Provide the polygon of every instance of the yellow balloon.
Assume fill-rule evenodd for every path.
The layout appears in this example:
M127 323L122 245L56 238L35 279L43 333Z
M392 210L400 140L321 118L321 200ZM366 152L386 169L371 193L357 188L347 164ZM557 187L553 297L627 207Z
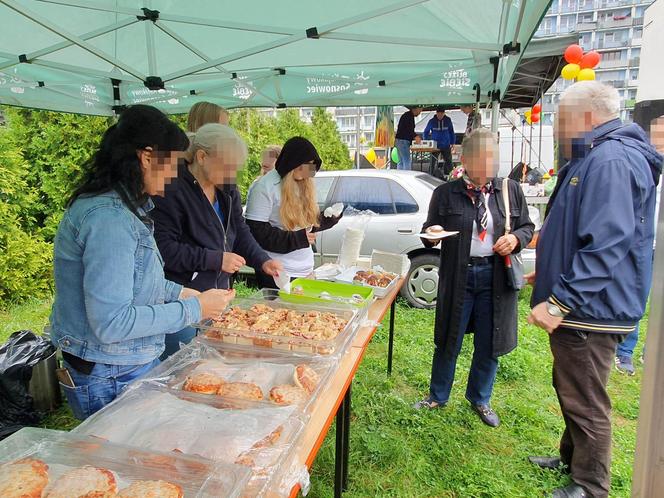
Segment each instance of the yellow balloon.
M593 69L589 68L583 68L585 69L581 69L577 76L577 80L580 81L588 81L595 80L596 78L595 72Z
M531 110L526 110L524 113L524 115L527 120L531 118L532 112Z
M575 79L581 70L580 66L577 64L567 64L562 68L561 75L565 80L571 80Z
M529 116L526 116L526 122L530 125L532 125L532 119L531 115L527 115Z
M367 160L368 161L373 164L375 162L376 158L376 154L374 149L372 148L371 148L366 152L365 157Z

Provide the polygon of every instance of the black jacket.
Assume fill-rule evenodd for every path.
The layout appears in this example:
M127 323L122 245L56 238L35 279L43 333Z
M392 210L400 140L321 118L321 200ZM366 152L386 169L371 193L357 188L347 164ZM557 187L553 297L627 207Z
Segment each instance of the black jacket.
M257 243L244 220L240 194L236 188L216 190L224 220L224 226L195 178L184 165L178 169L178 177L167 189L164 197L152 197L156 208L150 213L155 223L155 238L165 264L165 273L167 278L188 287L203 291L213 288L228 288L230 283L230 274L221 271L224 252L232 252L244 257L249 265L258 270L270 258Z
M403 114L399 120L395 138L400 139L407 140L412 142L416 135L415 128L415 117L413 113L409 110Z
M463 178L437 187L430 202L428 218L423 228L439 224L447 231L459 231L459 235L444 239L441 243L441 258L434 338L434 342L447 355L453 355L458 337L465 293L468 264L476 209L466 192L466 186ZM518 292L507 287L504 266L501 258L497 255L493 279L493 356L497 357L509 353L517 346L517 310ZM512 232L519 241L515 253L527 246L533 237L534 226L529 217L526 199L518 183L510 180L508 184ZM489 199L489 206L494 222L494 240L504 234L505 222L504 206L502 196L502 178L497 178L493 181L495 192ZM423 240L424 245L430 245L429 241ZM472 331L472 322L468 327L468 331Z

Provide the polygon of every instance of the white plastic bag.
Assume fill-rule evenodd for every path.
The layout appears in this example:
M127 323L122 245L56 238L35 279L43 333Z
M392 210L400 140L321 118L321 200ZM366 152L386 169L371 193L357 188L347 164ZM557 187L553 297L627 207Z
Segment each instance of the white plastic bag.
M349 206L344 213L344 219L352 220L348 224L342 240L342 243L338 259L338 263L343 267L349 267L355 265L360 256L360 251L365 235L366 229L372 217L376 214L370 210L359 211Z

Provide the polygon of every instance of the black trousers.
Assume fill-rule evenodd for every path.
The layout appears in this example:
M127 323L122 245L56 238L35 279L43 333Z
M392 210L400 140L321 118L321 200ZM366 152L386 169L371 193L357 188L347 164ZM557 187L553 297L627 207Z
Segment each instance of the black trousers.
M560 444L560 459L569 466L573 481L584 488L593 498L607 498L610 486L611 435L611 402L606 389L609 376L614 360L616 345L623 341L626 335L598 333L567 329L557 329L550 337L550 345L553 356L553 384L558 397L565 423L565 427Z
M444 161L442 169L442 173L445 175L449 175L453 168L453 163L452 156L451 147L447 147L442 149L439 149L439 153L435 153L431 154L432 167L432 171L435 173L439 165L438 160L439 154L441 155Z

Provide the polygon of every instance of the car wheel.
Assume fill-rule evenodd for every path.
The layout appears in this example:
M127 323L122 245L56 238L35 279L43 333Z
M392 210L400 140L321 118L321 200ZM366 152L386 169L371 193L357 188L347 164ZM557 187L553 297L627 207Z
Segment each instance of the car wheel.
M411 259L411 267L401 291L401 294L413 307L425 309L435 308L438 288L438 273L440 257L435 254L421 254Z

